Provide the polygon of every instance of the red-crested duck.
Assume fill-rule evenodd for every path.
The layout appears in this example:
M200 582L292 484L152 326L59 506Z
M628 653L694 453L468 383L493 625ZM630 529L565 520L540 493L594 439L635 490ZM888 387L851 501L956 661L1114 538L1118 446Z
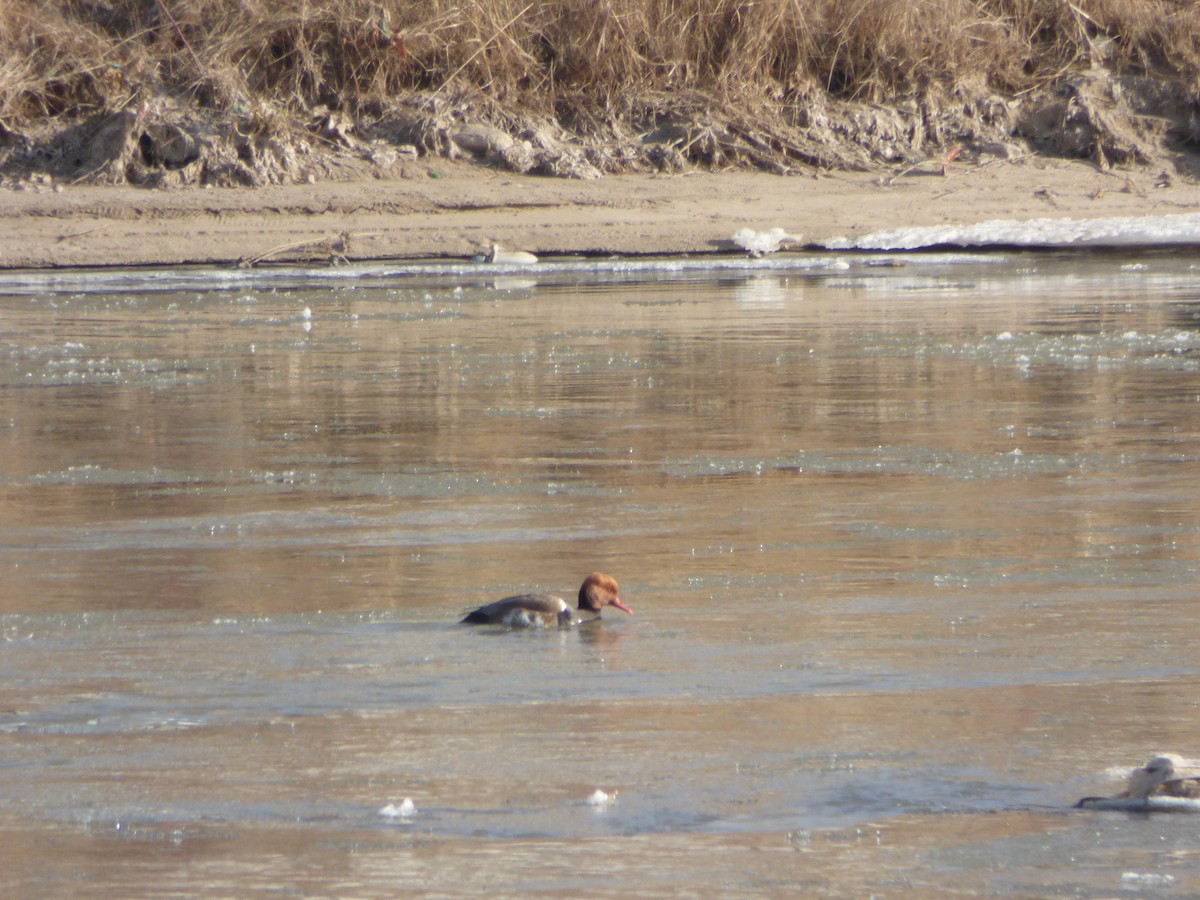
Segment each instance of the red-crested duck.
M571 625L577 622L566 600L557 594L545 593L534 593L506 597L472 611L461 622L467 624L497 624L512 628L534 628ZM619 599L617 581L610 576L596 572L587 576L580 587L578 595L578 610L594 613L593 618L598 618L603 607L612 606L630 615L634 612Z

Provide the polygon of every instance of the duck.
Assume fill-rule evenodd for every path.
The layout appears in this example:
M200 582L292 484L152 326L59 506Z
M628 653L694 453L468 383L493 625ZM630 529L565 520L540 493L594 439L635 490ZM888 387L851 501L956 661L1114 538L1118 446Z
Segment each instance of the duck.
M1076 807L1098 807L1123 801L1147 801L1151 798L1163 797L1193 799L1200 798L1200 769L1177 754L1165 753L1152 757L1146 765L1132 770L1127 779L1125 790L1111 797L1084 797L1076 803Z
M529 593L504 598L475 609L461 620L461 624L494 624L512 628L568 627L584 620L576 619L567 601L561 595L550 593ZM616 578L594 571L585 578L578 592L577 610L595 614L589 619L598 619L603 608L610 605L632 616L633 610L620 600Z

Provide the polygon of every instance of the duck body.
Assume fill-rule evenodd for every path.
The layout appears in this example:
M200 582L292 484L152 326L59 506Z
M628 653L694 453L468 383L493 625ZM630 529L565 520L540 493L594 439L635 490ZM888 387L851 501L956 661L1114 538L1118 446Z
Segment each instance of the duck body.
M503 598L472 611L462 620L462 624L496 624L511 628L567 627L574 624L574 617L570 607L562 597L552 593L530 593Z
M490 624L513 628L569 627L582 621L562 596L551 593L529 593L504 598L475 609L461 620L461 624ZM590 618L598 618L603 606L613 606L631 615L633 611L619 599L617 580L602 573L592 573L583 581L578 594L578 610L593 614Z

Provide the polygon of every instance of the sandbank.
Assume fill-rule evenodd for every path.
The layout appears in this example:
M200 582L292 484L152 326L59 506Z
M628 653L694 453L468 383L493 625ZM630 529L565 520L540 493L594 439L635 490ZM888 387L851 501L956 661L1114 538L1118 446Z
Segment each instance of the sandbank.
M127 186L37 184L0 192L0 268L26 268L237 263L251 258L274 262L322 259L415 259L471 257L495 242L541 254L692 254L735 251L728 238L739 228L782 228L813 243L912 225L968 224L994 219L1086 218L1175 214L1200 210L1200 184L1148 168L1104 171L1087 162L1033 156L951 166L946 175L932 165L901 174L840 172L787 176L745 171L664 175L618 175L587 181L516 175L469 163L434 160L414 166L407 178L244 188L149 189Z

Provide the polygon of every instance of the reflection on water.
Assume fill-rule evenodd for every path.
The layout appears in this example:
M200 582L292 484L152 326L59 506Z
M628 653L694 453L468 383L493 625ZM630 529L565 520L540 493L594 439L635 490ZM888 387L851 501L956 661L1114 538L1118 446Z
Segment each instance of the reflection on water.
M1159 749L1199 754L1193 720L1200 613L1194 603L1200 543L1200 279L1185 260L1017 256L722 271L627 272L607 284L567 266L536 279L344 277L306 289L295 280L206 293L165 276L148 292L15 293L0 299L0 734L0 892L42 896L296 893L385 897L396 893L634 895L1083 894L1180 890L1199 875L1184 819L1068 812L1075 797L1110 789L1109 766L1137 764ZM614 573L636 614L577 631L522 634L457 627L464 609L533 586L569 588L594 568ZM411 820L383 819L377 809L409 796L418 808ZM585 803L596 787L618 795L607 808Z

